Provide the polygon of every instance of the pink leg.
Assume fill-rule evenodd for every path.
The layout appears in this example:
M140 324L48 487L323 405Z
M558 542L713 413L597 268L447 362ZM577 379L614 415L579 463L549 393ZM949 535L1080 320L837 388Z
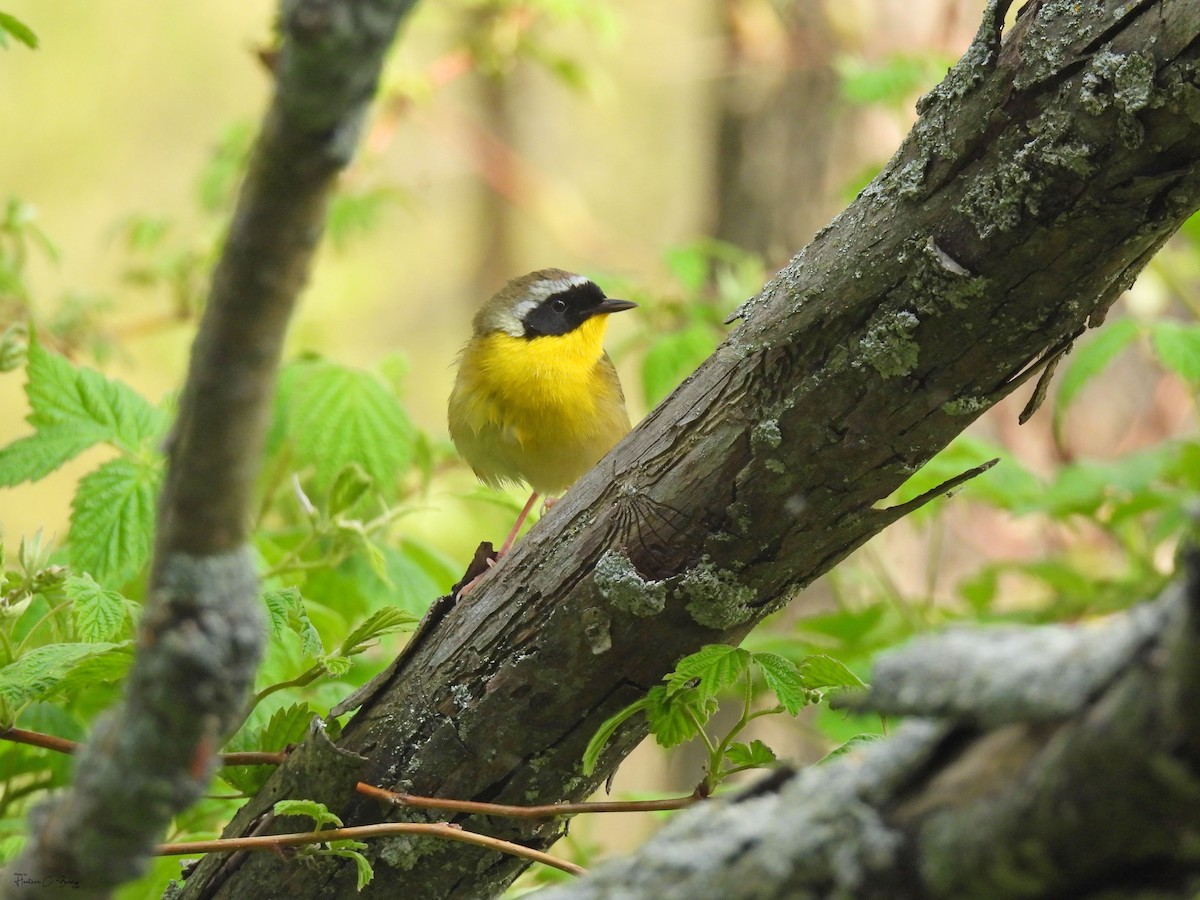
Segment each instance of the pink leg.
M518 532L532 509L539 495L537 492L532 492L521 511L516 521L497 554L497 559L503 558L511 549L516 539Z

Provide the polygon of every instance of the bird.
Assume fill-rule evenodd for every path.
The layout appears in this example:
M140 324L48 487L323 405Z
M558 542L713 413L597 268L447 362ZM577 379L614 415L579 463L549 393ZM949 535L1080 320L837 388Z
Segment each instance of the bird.
M453 444L481 482L492 487L524 482L532 492L496 556L498 560L509 552L521 527L540 495L549 505L630 431L630 422L618 374L603 346L608 315L637 307L633 301L610 298L589 278L557 268L544 268L512 279L480 307L473 320L471 337L460 353L455 382L448 405L448 427Z

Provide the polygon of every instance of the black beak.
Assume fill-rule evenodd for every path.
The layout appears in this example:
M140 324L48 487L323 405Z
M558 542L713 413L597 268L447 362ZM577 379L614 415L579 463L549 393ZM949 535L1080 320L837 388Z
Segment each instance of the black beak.
M606 297L606 298L594 307L592 311L593 314L609 314L634 308L639 305L631 301Z

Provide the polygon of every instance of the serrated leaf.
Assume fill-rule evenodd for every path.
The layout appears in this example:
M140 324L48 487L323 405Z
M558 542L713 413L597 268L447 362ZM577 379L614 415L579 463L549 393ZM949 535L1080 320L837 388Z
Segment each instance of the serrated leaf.
M818 761L819 765L841 756L851 751L867 744L876 742L883 739L883 735L871 733L861 733L854 736L836 748L832 750Z
M239 730L227 743L224 749L229 752L280 751L292 744L298 743L306 736L309 725L316 712L308 703L300 702L276 710L265 725L248 725ZM268 765L223 766L218 772L218 776L242 793L251 794L257 792L267 780L276 767Z
M350 657L334 654L326 657L322 660L322 664L329 675L335 678L343 676L350 670L352 663Z
M726 750L724 755L731 765L741 768L762 767L772 765L777 759L775 752L762 741L757 739L748 744L739 742L730 745Z
M602 723L585 748L582 761L582 770L584 775L591 775L595 770L600 755L607 743L622 724L637 713L645 711L649 704L648 697L642 697L611 716Z
M93 690L97 684L121 682L126 678L134 660L134 645L132 640L125 640L113 645L109 648L80 661L58 684L52 693L70 696L76 692Z
M660 685L651 689L647 695L646 715L651 731L660 745L666 748L674 747L698 735L700 730L718 709L716 698L702 696L697 690L682 690L670 694L664 686Z
M79 637L85 642L108 641L116 636L125 622L127 600L118 592L104 589L87 573L81 576L71 576L66 581L64 587L67 596L72 602L72 613Z
M83 431L91 430L100 435L99 440L109 441L132 454L142 443L158 436L163 424L163 416L142 397L122 382L108 378L87 367L76 367L63 357L47 350L35 341L31 341L28 358L26 392L32 409L27 421L39 430L64 426Z
M9 487L28 481L37 481L104 438L99 429L68 426L58 426L40 430L17 440L0 449L0 486Z
M418 620L406 610L390 606L378 610L348 635L341 645L340 653L346 656L351 656L363 652L375 638L391 632L414 627Z
M4 35L10 35L30 49L37 49L39 44L36 34L20 20L9 14L0 12L0 46L6 46Z
M866 683L859 679L843 662L824 654L816 654L805 658L798 667L805 687L809 689L855 687L866 687Z
M256 749L267 751L279 751L304 739L316 712L308 703L300 702L279 709L274 712L265 727L256 733Z
M301 594L296 587L265 591L263 598L268 614L268 623L275 639L281 639L286 628L300 636L302 652L306 658L315 658L324 654L324 648L319 634L310 620Z
M148 560L151 549L155 502L160 476L160 468L119 457L110 461L80 480L72 506L71 526L68 538L70 560L74 570L91 573L99 582L121 584L137 573Z
M688 687L689 683L698 680L694 688L703 698L714 697L721 691L737 682L748 670L752 654L743 649L726 645L706 645L696 652L680 660L675 669L666 679L668 693L673 693Z
M1200 325L1169 321L1161 321L1154 324L1151 332L1152 344L1156 355L1162 364L1194 387L1200 386Z
M310 818L315 824L314 830L320 830L327 825L342 827L342 820L324 804L316 801L305 799L284 799L276 802L273 807L273 811L276 816L298 816Z
M1068 357L1059 381L1054 412L1054 426L1058 430L1070 406L1089 382L1103 371L1120 352L1138 336L1141 327L1131 319L1119 319L1108 324L1089 340L1078 344Z
M45 697L52 693L74 668L90 658L109 651L121 645L101 643L58 643L38 647L0 669L0 698L10 710L14 711L28 703Z
M355 462L372 478L379 490L388 496L394 495L397 479L411 465L416 431L399 401L377 377L368 372L342 367L326 361L306 364L301 377L291 385L287 415L287 433L295 445L297 462L304 466L312 466L316 483L322 489L329 488L343 468Z
M797 715L808 703L805 680L797 666L789 660L778 654L767 652L753 653L753 661L760 669L767 687L775 694L779 701L792 716Z

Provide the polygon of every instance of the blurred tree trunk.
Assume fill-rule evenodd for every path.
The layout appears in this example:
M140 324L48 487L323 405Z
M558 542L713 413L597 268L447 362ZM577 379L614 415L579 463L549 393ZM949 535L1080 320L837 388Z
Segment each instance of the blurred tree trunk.
M275 799L304 796L325 803L349 824L428 818L417 811L385 809L353 792L356 780L416 793L521 804L581 799L597 788L646 732L638 721L619 729L593 776L582 776L579 758L599 724L661 679L680 657L712 642L734 642L858 546L941 490L896 508L877 505L978 416L1021 386L1046 377L1079 333L1101 324L1109 307L1200 202L1200 0L1076 3L1050 1L1026 4L1012 32L1000 43L1007 2L992 2L973 44L941 85L923 98L920 121L879 177L739 313L742 322L711 358L564 498L466 601L437 605L396 664L355 701L360 708L333 743L320 725L228 826L226 836L295 830L302 822L268 817ZM297 864L279 855L209 856L188 879L182 897L479 897L500 894L525 864L472 846L389 837L370 843L375 880L356 896L354 865L328 858ZM554 842L565 826L462 817L461 825L542 848Z
M794 0L772 4L761 0L725 0L722 4L725 29L727 74L717 83L718 105L714 180L716 209L713 236L763 256L773 268L809 240L826 219L830 161L840 142L836 121L839 116L838 76L832 65L837 45L820 0Z

